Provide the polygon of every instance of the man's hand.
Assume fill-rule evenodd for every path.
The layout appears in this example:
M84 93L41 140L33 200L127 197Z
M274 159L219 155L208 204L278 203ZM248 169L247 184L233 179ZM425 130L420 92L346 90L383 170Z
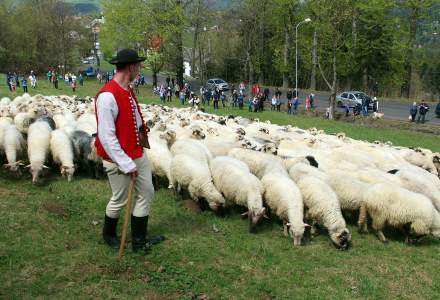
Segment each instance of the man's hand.
M134 170L128 173L128 174L132 180L135 180L138 176L138 172L135 168Z

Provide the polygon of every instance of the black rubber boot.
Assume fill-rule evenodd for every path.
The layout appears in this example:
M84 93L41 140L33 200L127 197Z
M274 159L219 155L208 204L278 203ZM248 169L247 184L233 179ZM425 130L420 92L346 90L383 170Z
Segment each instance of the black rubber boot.
M111 218L106 215L105 216L105 217L102 235L103 235L103 238L107 245L111 247L111 248L118 249L120 245L120 240L117 238L116 231L118 220L118 218Z
M136 217L132 215L131 218L132 248L134 253L140 250L148 251L152 246L161 242L166 238L163 236L159 236L148 239L147 238L148 216L144 217Z

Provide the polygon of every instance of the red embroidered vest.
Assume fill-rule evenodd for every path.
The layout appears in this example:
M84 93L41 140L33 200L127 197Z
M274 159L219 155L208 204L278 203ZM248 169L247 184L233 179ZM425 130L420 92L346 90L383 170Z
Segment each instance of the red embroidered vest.
M131 89L128 91L119 86L119 84L113 80L111 80L101 88L96 96L95 107L95 111L97 111L97 104L96 104L99 94L106 92L112 93L116 100L118 108L118 114L115 121L116 135L122 149L129 157L133 159L140 158L143 154L143 150L139 140L139 133L137 128L134 103L135 102L142 121L142 125L141 130L147 132L149 131L143 119L138 102ZM110 158L104 149L99 139L99 130L95 141L95 145L98 155L108 161ZM97 124L99 124L98 116L96 113Z

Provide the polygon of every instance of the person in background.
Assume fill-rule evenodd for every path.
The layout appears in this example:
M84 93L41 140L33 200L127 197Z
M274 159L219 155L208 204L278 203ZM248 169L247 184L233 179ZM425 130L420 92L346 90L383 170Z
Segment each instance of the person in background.
M36 87L36 82L37 80L35 75L33 71L31 71L29 78L30 84L31 82L31 86L34 90Z
M56 73L54 72L52 75L52 81L55 89L58 89L58 77Z
M182 89L179 93L179 98L182 106L183 105L185 104L185 94L183 90Z
M282 105L280 97L277 97L276 100L276 104L277 112L280 112L281 110L281 103Z
M294 114L297 114L298 107L299 105L299 101L298 97L295 97L293 101Z
M219 109L219 101L220 97L219 93L215 92L213 98L213 103L214 109Z
M235 86L232 90L232 105L233 107L237 107L238 105L238 98L239 96L237 90L236 91Z
M418 112L418 107L416 102L413 102L413 103L410 108L410 120L411 122L415 122L415 119Z
M17 89L18 88L20 88L20 78L19 74L15 73L14 72L15 77L15 81Z
M22 81L22 85L24 93L27 93L28 92L27 81L26 77L23 77Z
M171 86L168 85L167 90L167 101L170 102L172 101L172 90Z
M267 101L269 99L270 91L268 87L267 86L264 90L264 101Z
M293 92L291 88L290 87L286 94L287 101L288 100L292 100L293 96Z
M180 86L176 83L174 86L175 96L176 98L180 98Z
M314 105L315 95L312 91L309 96L310 100L310 106L312 110L314 108Z
M373 100L373 112L378 112L378 105L379 105L377 97L374 97Z
M305 110L308 111L311 107L310 101L310 97L308 96L306 97L305 106Z
M366 97L363 97L362 100L362 112L364 117L368 116L368 101Z
M83 73L80 73L78 78L80 86L83 86L84 84L84 78L82 74Z
M211 91L207 88L205 90L205 95L204 93L205 100L208 106L210 106L211 97L212 95Z
M174 87L175 84L175 79L176 78L172 77L171 82Z
M221 91L220 95L220 99L222 103L222 107L224 108L225 107L225 103L226 97L223 91Z
M243 108L244 103L244 99L245 95L244 96L241 92L238 97L238 106L241 111Z
M47 80L50 82L52 82L52 72L50 69L47 73Z
M274 94L271 100L271 110L274 111L275 111L277 102L277 98L275 94Z
M250 95L248 98L248 111L251 112L252 112L253 108L253 99Z
M6 75L6 83L8 87L10 92L12 92L12 88L10 84L10 81L11 75L9 71Z
M259 108L258 104L259 106L258 97L256 96L254 96L252 101L253 111L254 112L258 112L258 106Z
M287 100L287 112L288 114L292 114L293 113L292 108L293 110L293 102L291 98Z
M77 84L76 85L76 80L72 80L70 86L71 84L71 87L74 94L76 92L76 88Z
M239 86L239 92L243 94L245 93L246 87L244 83L245 82L241 82Z
M348 117L349 116L350 108L348 104L347 103L344 107L345 112L345 116Z
M417 123L419 123L421 122L422 124L425 123L425 117L428 111L429 111L429 107L427 103L426 104L424 100L422 100L419 106L419 115L417 119Z
M15 92L16 90L16 85L15 81L14 76L11 76L9 80L10 80L9 83L9 84L11 88L11 92Z

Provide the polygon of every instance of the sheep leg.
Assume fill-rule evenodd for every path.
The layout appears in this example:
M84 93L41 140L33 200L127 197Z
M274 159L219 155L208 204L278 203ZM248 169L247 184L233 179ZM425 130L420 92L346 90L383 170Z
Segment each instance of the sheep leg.
M288 231L287 221L283 220L283 232L284 236L288 237L289 236Z
M382 222L376 221L378 220L373 220L373 225L372 223L373 229L375 229L376 230L379 240L386 244L388 241L384 235L383 231L384 223Z
M368 233L368 228L367 219L368 215L367 210L365 205L362 205L360 208L359 216L358 221L358 229L359 233Z

